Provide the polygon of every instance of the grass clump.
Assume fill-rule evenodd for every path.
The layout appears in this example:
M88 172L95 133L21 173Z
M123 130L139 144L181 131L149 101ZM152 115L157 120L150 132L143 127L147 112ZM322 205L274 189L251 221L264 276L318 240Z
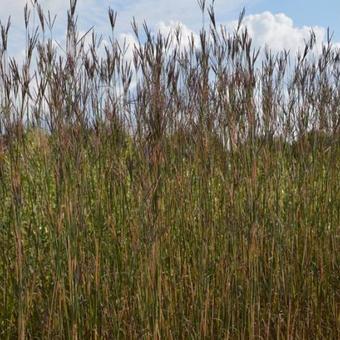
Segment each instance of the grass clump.
M185 48L180 43L180 30L169 36L153 35L145 24L143 32L133 23L136 39L132 61L123 56L125 48L112 38L101 55L94 34L91 47L86 47L76 29L75 2L71 1L68 19L66 55L62 54L51 39L40 39L37 32L52 29L52 21L35 5L40 23L38 30L30 31L26 7L27 48L22 67L7 55L8 25L1 25L0 70L0 249L0 335L2 339L18 338L105 339L133 338L290 339L335 339L339 337L339 269L340 181L339 104L340 55L328 40L320 55L313 55L314 36L307 44L304 53L292 59L287 52L260 55L252 46L248 32L242 28L242 15L237 29L231 34L216 26L213 8L208 8L211 28L201 31L199 41L191 39ZM109 10L109 20L114 32L116 13Z

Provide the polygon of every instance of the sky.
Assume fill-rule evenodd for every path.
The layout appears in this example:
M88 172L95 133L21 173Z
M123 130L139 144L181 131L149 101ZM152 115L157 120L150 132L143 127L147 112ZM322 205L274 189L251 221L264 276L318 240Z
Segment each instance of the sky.
M327 26L334 33L333 42L340 47L340 24L337 16L340 11L340 0L215 0L216 23L224 25L232 30L243 7L247 10L244 22L253 38L254 44L258 47L267 46L276 52L285 48L297 53L298 48L308 39L311 29L315 32L319 44L325 41ZM154 32L158 31L167 32L180 24L185 34L198 34L202 24L202 16L196 0L78 0L77 10L78 16L78 26L81 32L86 32L92 25L97 33L105 35L109 34L109 23L107 11L110 7L118 12L116 33L120 39L126 38L129 42L134 42L130 22L134 16L141 27L144 19ZM17 56L23 55L25 43L25 36L23 14L23 8L26 2L31 3L31 0L0 0L0 19L2 23L7 21L8 16L11 16L11 25L9 41L10 54ZM70 0L40 0L39 2L45 10L57 15L57 19L53 32L53 38L62 43L66 27L66 11ZM37 17L31 16L34 21L38 23ZM208 0L207 5L212 2Z

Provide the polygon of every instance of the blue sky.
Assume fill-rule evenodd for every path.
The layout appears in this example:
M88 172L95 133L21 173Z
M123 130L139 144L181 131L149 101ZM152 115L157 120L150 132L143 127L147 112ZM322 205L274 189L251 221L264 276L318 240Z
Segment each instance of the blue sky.
M267 45L275 50L279 50L283 48L294 50L306 40L311 29L315 31L320 44L325 38L325 33L328 26L334 31L334 43L340 42L340 25L337 17L340 12L340 0L215 0L216 19L219 23L232 27L234 21L243 7L245 7L247 15L245 22L253 36L256 45L260 46ZM197 33L201 25L201 15L196 0L78 0L79 29L84 32L94 24L97 33L108 33L108 21L107 10L109 6L118 11L117 33L133 41L131 33L130 22L134 15L140 24L145 19L155 31L159 29L166 31L180 23L187 33ZM1 7L0 12L0 19L3 23L10 14L12 18L12 26L10 36L10 44L11 52L15 55L20 55L24 48L23 13L23 6L27 0L0 0ZM66 9L70 0L39 0L43 7L58 15L58 18L54 32L55 39L61 41L65 30Z
M273 12L273 13L282 12L293 19L294 23L299 26L304 26L302 25L311 26L318 25L326 28L329 27L334 33L334 39L338 41L340 40L340 0L265 0L257 1L256 4L248 6L249 11L259 13L267 10Z

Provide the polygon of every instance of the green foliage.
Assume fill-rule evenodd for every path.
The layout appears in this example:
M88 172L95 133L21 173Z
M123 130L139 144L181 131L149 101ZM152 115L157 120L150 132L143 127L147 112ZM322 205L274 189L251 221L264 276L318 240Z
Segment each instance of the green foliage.
M135 48L134 68L123 59L121 47L114 40L105 57L96 56L96 41L88 53L75 34L74 0L69 13L67 59L59 58L51 40L38 43L31 37L27 51L36 50L38 74L33 75L38 85L35 93L28 85L32 55L27 55L21 74L12 62L10 69L3 40L0 49L0 335L0 339L25 338L72 339L202 339L339 339L340 273L339 227L340 223L340 152L338 115L340 58L328 44L317 62L299 57L291 79L286 75L287 54L278 55L275 61L268 53L260 69L256 69L256 53L252 53L250 37L243 31L228 37L213 25L210 32L216 39L209 39L202 31L199 48L189 47L181 54L178 46L171 50L163 36L154 39L145 25L146 41ZM135 89L130 89L131 79L140 75ZM111 26L115 24L115 12L109 11ZM46 21L38 5L37 10L40 21ZM317 94L327 92L327 103ZM214 24L213 8L209 8L210 17ZM6 27L2 27L2 39L6 38ZM318 64L318 78L314 73Z

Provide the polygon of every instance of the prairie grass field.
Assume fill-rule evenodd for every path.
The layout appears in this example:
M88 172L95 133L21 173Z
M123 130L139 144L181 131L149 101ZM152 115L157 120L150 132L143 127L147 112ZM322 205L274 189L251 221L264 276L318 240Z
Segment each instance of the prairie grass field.
M28 6L25 10L27 42L24 60L19 62L8 54L9 22L1 23L0 60L0 339L340 339L340 50L333 46L330 35L318 54L314 49L316 42L313 33L299 55L257 50L242 23L244 12L240 16L238 25L232 33L216 24L214 9L199 2L208 19L201 31L199 40L181 38L180 29L168 35L153 33L145 23L141 28L132 20L136 46L118 42L114 33L117 13L109 9L108 24L112 29L112 38L102 46L100 36L91 31L81 35L77 29L76 1L70 2L65 49L52 40L53 17L36 4L32 11L36 17L35 26L31 23Z

